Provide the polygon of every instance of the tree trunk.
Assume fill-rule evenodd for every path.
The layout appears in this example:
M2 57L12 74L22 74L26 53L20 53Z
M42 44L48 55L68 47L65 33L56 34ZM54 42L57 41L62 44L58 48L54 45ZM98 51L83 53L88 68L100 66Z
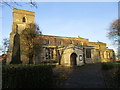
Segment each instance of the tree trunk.
M33 54L31 55L30 53L29 58L29 64L33 64Z

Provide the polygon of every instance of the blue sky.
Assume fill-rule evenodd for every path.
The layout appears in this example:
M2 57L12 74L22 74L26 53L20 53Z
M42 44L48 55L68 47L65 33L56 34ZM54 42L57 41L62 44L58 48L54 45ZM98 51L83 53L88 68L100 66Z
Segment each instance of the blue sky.
M48 35L62 36L71 37L78 37L78 35L83 38L86 38L90 40L88 41L95 42L100 41L108 44L108 47L114 49L115 47L109 44L113 43L106 37L110 25L114 20L118 18L118 3L116 2L43 2L37 2L38 4L38 8L32 8L30 7L25 4L25 5L21 7L15 6L15 8L32 11L36 12L35 13L35 23L37 23L42 31L43 34ZM12 9L7 6L3 6L2 9L2 39L1 37L0 40L1 42L3 37L9 37L12 27Z

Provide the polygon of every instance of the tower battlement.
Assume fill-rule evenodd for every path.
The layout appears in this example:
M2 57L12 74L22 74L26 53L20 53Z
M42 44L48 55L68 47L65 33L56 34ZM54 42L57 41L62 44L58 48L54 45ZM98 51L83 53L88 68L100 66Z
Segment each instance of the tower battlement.
M35 12L24 10L14 8L13 11L13 23L16 24L20 24L27 23L25 24L30 23L34 23L34 20Z

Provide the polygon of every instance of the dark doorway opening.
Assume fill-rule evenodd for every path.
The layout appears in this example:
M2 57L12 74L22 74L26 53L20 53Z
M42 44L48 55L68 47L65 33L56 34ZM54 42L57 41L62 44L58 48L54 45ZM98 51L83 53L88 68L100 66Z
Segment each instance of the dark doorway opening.
M71 66L73 66L77 65L76 60L77 54L76 53L72 53L70 57L70 62Z

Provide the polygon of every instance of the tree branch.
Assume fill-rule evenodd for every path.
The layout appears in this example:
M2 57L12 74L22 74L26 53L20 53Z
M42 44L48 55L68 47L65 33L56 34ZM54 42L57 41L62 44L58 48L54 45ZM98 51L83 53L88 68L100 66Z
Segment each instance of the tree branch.
M6 0L2 0L0 1L1 5L5 5L11 8L15 8L15 5L18 6L22 7L23 5L18 2L14 1L16 0L11 0L11 2L7 2ZM29 0L29 2L27 3L29 6L37 8L37 3L35 2L32 1L34 0Z

